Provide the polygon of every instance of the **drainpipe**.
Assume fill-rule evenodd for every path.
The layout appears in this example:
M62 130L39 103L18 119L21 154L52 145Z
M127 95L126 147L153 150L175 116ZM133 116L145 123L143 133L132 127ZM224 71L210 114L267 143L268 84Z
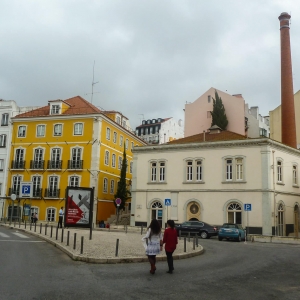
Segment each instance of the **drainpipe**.
M203 140L205 143L205 129L203 132Z
M276 202L275 185L275 166L274 161L275 163L274 155L275 151L273 149L272 153L273 159L273 189L274 205L274 224L275 236L277 235L276 220Z

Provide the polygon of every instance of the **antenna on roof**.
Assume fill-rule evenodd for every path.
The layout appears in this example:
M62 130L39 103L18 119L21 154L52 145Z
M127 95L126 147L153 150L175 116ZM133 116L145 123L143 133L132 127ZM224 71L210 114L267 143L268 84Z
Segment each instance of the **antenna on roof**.
M95 84L100 83L98 82L94 82L94 73L95 61L94 59L93 70L93 75L92 86L91 101L92 104L93 100L93 93L94 95L93 89Z

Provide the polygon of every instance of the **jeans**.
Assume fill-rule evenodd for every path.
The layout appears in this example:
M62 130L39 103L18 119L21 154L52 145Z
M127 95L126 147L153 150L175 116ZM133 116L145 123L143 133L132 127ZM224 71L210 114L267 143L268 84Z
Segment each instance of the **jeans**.
M170 252L167 252L166 250L167 261L170 273L171 272L174 270L173 263L173 259L172 255L174 251Z

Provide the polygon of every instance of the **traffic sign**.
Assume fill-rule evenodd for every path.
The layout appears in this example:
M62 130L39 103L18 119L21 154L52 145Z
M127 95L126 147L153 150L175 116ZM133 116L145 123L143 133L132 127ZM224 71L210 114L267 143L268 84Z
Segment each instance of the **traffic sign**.
M119 206L121 204L122 200L120 198L116 198L115 201L116 205Z
M23 198L32 198L33 190L33 183L31 182L21 182L20 185L20 197Z
M171 199L165 199L165 206L171 206Z
M251 211L252 209L252 204L244 204L244 211Z

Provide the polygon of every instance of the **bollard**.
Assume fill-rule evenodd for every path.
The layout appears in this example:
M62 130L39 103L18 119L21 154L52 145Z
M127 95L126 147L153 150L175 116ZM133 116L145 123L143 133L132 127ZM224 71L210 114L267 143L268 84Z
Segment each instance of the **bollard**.
M89 240L92 240L92 228L90 228L90 233Z
M127 226L126 224L126 234L127 232L128 224Z
M45 228L45 235L47 235L47 229L48 225L46 223Z
M34 222L35 226L34 232L36 232L36 222L35 223Z
M179 230L179 240L181 240L181 230Z
M58 238L58 227L57 225L56 232L56 241Z
M32 228L32 223L30 223L30 232Z
M61 233L62 231L61 236L61 243L63 243L64 232L64 228L62 228L62 229Z
M52 238L53 228L53 226L51 225L50 238Z
M190 242L190 232L188 232L188 242Z
M67 233L67 246L69 246L69 242L70 232L69 230Z
M198 248L198 234L196 234L196 245Z
M42 223L40 223L40 235L42 232Z
M116 242L116 249L115 256L118 257L118 253L119 243L119 239L117 239Z
M82 235L81 240L81 249L80 254L83 254L83 246L84 238Z
M74 234L74 243L73 248L75 251L76 247L76 238L77 234L75 232Z
M21 222L19 218L19 220L19 227L20 229L20 224Z
M186 252L186 237L184 237L184 252Z
M141 236L143 232L143 226L141 226Z
M193 240L193 250L195 250L195 241L196 239L194 235Z
M26 219L25 221L25 230L26 228Z

